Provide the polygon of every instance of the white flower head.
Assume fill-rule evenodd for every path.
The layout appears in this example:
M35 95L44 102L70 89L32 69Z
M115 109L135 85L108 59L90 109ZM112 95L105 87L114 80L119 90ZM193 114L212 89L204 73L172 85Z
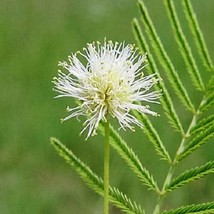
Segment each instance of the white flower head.
M136 48L132 45L125 45L125 43L114 43L111 41L104 41L103 46L99 42L89 44L83 49L84 53L79 52L70 56L69 57L69 62L61 62L58 64L68 71L66 74L60 71L53 82L56 91L60 93L57 97L70 97L75 98L80 101L76 107L68 108L70 115L63 119L63 121L67 120L73 117L86 116L85 126L81 133L88 128L88 133L87 138L91 135L95 134L101 120L106 121L106 114L110 115L118 120L121 128L129 128L133 130L133 124L140 126L143 125L131 114L131 110L135 110L141 113L146 113L155 116L158 114L148 109L148 103L158 103L157 99L161 96L158 91L149 92L150 88L159 81L157 80L154 75L143 76L142 69L145 65L146 57L138 53ZM77 58L77 54L83 57L86 62L85 65ZM141 101L143 105L140 104Z

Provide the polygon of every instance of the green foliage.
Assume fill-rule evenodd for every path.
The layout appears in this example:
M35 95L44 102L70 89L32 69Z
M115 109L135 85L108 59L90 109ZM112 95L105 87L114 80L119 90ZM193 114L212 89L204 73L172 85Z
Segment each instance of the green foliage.
M200 132L204 132L208 127L209 129L209 127L214 125L214 115L210 115L212 116L209 116L205 118L204 117L201 121L200 119L196 125L191 128L190 133L192 135L194 135Z
M138 3L141 15L141 19L146 29L146 32L157 57L159 61L163 67L166 73L171 84L182 103L184 104L186 108L193 112L195 111L195 109L190 99L188 94L179 77L165 49L164 48L162 43L156 31L145 5L144 5L143 1L139 1Z
M174 32L174 36L177 43L187 71L193 84L192 86L194 90L198 95L198 102L192 101L188 93L189 85L182 82L181 79L158 34L146 7L143 1L139 0L138 5L144 32L143 31L138 20L134 19L132 25L135 37L141 52L148 54L148 71L156 75L160 80L157 84L157 89L162 91L162 96L160 101L167 118L166 122L172 124L173 130L167 130L167 132L177 131L180 135L176 140L176 145L180 143L173 157L167 149L166 145L162 139L163 135L153 124L149 117L133 112L140 122L144 125L143 130L148 139L152 144L158 156L166 162L168 169L165 180L160 188L150 172L141 162L139 158L126 142L112 126L110 126L110 143L113 148L126 163L134 174L140 179L140 181L150 189L154 190L157 195L157 202L152 214L161 214L162 204L167 197L168 193L184 185L203 178L207 175L214 172L214 160L206 162L204 165L189 169L174 177L174 173L178 165L188 156L198 149L214 136L214 117L212 109L214 102L214 77L213 73L209 73L210 79L208 83L202 78L202 73L195 59L189 42L182 29L181 23L178 17L173 0L164 0L170 23ZM59 153L78 173L89 186L96 192L103 195L103 181L86 165L56 139L52 139L51 142ZM189 0L182 0L183 9L196 45L199 54L204 66L209 70L213 72L213 65L204 41L203 36L192 7ZM117 189L110 187L110 198L111 202L125 212L130 213L144 213L139 205L132 201L125 195ZM189 205L167 211L162 212L162 214L209 213L214 213L214 202ZM161 80L161 76L159 65L162 67L169 81L169 85L164 81ZM188 124L181 113L185 112L185 107L189 112L190 118L188 118L191 122ZM102 122L99 127L100 132L104 135L104 128ZM158 61L157 64L152 55L153 49ZM170 89L178 96L178 100L172 96ZM167 124L160 124L164 126ZM177 111L177 105L179 110Z
M139 114L135 112L136 115L139 120L143 124L144 124L143 130L144 132L147 136L151 142L154 146L156 150L158 155L160 155L163 160L167 160L171 165L171 159L160 138L157 132L150 121L146 115Z
M163 81L159 81L157 85L162 92L161 101L161 103L169 120L169 121L176 130L180 131L183 136L184 132L184 131L180 121L175 110L169 94L165 86ZM137 19L134 19L133 24L133 31L135 35L138 45L140 48L142 52L144 52L148 53L149 70L153 73L157 75L159 79L161 79L160 74L158 70L157 66L150 52L148 45L147 45L145 37L144 37Z
M197 19L197 18L193 10L190 0L182 0L182 3L184 10L186 16L189 24L189 26L194 37L195 42L198 49L198 52L201 57L203 63L205 67L209 70L214 71L214 67L211 60L207 49L205 43L202 32L200 29Z
M214 75L212 75L209 81L209 83L207 89L207 93L212 92L214 89Z
M145 167L143 167L139 159L135 153L120 136L114 129L111 125L110 127L110 142L113 147L118 153L126 162L131 169L139 178L143 183L149 187L149 189L156 190L154 191L159 192L159 189L156 182L154 181L153 177ZM103 126L103 124L101 124L100 127L101 132L104 133Z
M179 155L177 158L177 161L179 161L185 157L190 154L195 150L198 148L199 148L204 144L211 138L214 136L214 125L210 126L206 129L207 130L202 131L187 144L185 148Z
M172 0L165 0L166 7L174 30L176 40L179 46L181 54L184 60L187 67L187 71L188 71L192 80L194 84L198 90L204 90L204 85L202 81L201 76L200 74L194 58L192 54L192 52L184 34L181 28L175 9L174 4Z
M191 182L202 178L206 175L212 173L214 173L214 161L211 161L205 164L205 165L188 170L183 173L176 178L172 180L168 186L166 187L166 191L171 191L178 188L179 187Z
M168 211L163 212L162 214L195 214L193 213L198 214L210 214L214 212L214 202L209 202L211 203L206 203L195 205L196 204L184 206L180 208Z
M199 110L202 114L203 113L211 108L214 104L214 91L209 92L211 93L207 93L207 95L200 107Z
M199 120L199 115L211 108L214 102L213 87L213 75L210 81L206 86L206 91L202 78L188 42L182 30L176 11L173 0L164 0L165 4L178 46L185 63L191 79L196 89L205 92L197 111L195 108L187 93L186 88L180 79L156 31L145 5L143 1L139 1L138 4L141 16L141 20L148 38L160 63L163 67L174 90L182 102L193 114L192 122L190 124L186 132L184 132L180 120L173 107L173 102L164 85L158 84L165 94L161 100L162 105L170 122L175 128L181 132L182 136L182 141L176 153L173 162L169 161L170 165L169 170L162 188L161 195L158 201L169 191L171 191L191 182L201 178L208 174L213 173L213 161L211 161L202 166L191 169L186 171L173 180L173 172L178 163L185 157L189 155L198 148L199 148L214 136L213 131L214 124L213 123L214 118L213 115L208 116ZM183 5L190 27L191 32L195 35L195 40L198 50L201 51L200 55L206 67L212 70L212 63L205 45L202 34L189 1L183 1ZM145 126L143 130L155 147L157 153L166 159L170 160L164 147L159 135L148 120L143 115L138 116ZM147 52L149 56L148 60L151 66L151 72L154 73L158 70L156 65L153 59L150 55L150 51L137 19L134 19L133 24L133 30L139 46L143 52ZM189 213L191 209L192 212L203 213L211 212L204 204L202 205L193 205L166 212L167 213ZM154 210L155 214L160 212L160 203L158 202Z
M88 186L101 195L103 195L103 188L104 188L103 184L103 180L96 175L90 168L79 159L66 147L58 140L55 138L51 138L51 143L54 147L60 156L65 159L65 161L71 165L85 182L89 185ZM133 202L124 194L117 189L115 188L109 187L110 201L118 207L122 209L124 212L132 214L141 214L145 213L142 211L141 207L134 202Z
M143 214L146 212L142 211L141 207L134 202L133 202L125 195L118 190L119 189L114 188L110 188L110 194L111 200L117 207L122 209L125 212L129 214Z

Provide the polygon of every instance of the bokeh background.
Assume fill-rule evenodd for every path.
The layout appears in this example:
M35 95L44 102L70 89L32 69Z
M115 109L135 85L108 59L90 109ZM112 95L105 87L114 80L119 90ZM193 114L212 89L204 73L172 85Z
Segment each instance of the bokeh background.
M104 38L131 43L136 43L131 28L131 22L134 17L139 17L138 10L135 0L60 0L45 0L0 0L0 7L0 143L0 214L7 214L41 214L79 214L83 213L92 214L99 214L102 210L102 198L89 189L69 166L56 153L49 143L50 136L57 137L70 148L98 174L102 177L103 148L102 139L99 135L84 142L84 136L79 136L82 125L74 119L61 124L59 119L67 115L65 109L67 105L72 105L72 101L68 99L53 99L55 93L52 89L52 79L57 73L59 60L66 60L69 54L82 49L86 43L96 40L103 41ZM117 186L149 211L155 202L154 194L139 183L137 178L131 174L129 169L112 149L111 156L111 184ZM159 34L179 73L185 82L189 82L187 73L172 34L162 0L145 0ZM154 175L157 181L161 184L167 169L166 163L162 162L158 166L159 160L152 146L138 128L136 133L126 132L120 132L136 152L143 163ZM213 176L208 176L203 180L184 187L172 193L167 201L166 208L179 206L185 204L210 201L214 199ZM214 46L213 23L214 1L210 0L192 1L209 50L213 59ZM167 125L160 106L152 106L163 115L154 121L171 155L179 145L179 136ZM204 163L213 158L213 146L211 141L186 160L186 162L178 170L182 171L186 166L191 167ZM192 119L175 98L176 107L185 125ZM191 35L188 31L179 0L175 2L187 36L192 42ZM190 88L191 97L197 102L201 95ZM201 67L205 80L209 77L207 72ZM111 208L111 213L121 213L118 209Z

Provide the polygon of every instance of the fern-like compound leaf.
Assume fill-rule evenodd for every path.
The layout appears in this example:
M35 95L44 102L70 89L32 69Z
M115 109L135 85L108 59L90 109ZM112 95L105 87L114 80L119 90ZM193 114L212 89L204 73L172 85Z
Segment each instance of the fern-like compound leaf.
M167 160L170 164L172 162L168 152L167 151L164 146L164 145L161 140L156 130L151 123L146 115L138 114L140 113L135 112L136 115L139 120L144 125L143 130L144 132L152 143L153 144L158 155L160 155L163 160Z
M179 207L181 208L174 209L167 211L162 212L161 214L210 214L214 213L214 202L207 202L209 203L195 204L190 205Z
M167 75L170 82L177 95L186 108L193 112L195 112L195 110L194 106L191 101L188 94L179 77L168 55L165 50L159 37L155 29L151 19L143 2L144 1L138 0L138 4L142 18L141 19L146 29L146 32L157 57Z
M132 202L128 197L116 188L111 188L110 186L110 195L111 199L114 203L114 205L115 205L119 208L125 212L129 214L145 214L144 210L142 210L140 206L135 203L137 202ZM114 200L114 198L117 198L117 200ZM124 205L125 203L125 207Z
M214 91L212 91L208 94L207 95L203 102L200 106L199 111L202 113L206 111L211 108L214 104Z
M155 182L153 177L145 167L143 167L138 157L134 152L120 136L118 132L111 126L110 127L110 143L112 146L118 153L126 162L131 169L139 178L143 183L151 189L159 193L160 191L158 187L156 182ZM104 132L102 122L99 127L102 133Z
M210 79L207 85L206 91L203 101L200 106L199 109L200 113L202 113L208 110L212 107L213 107L214 103L214 75L211 75Z
M205 43L203 35L198 22L197 19L196 15L193 10L190 0L182 0L182 3L187 20L188 20L189 26L193 35L194 40L198 49L198 53L199 53L203 63L206 68L211 71L214 71L214 67L212 61Z
M194 168L186 171L176 178L172 180L168 186L167 186L165 190L167 191L171 191L180 187L186 184L191 182L202 178L206 175L212 173L214 173L214 161L211 161L199 167Z
M172 26L174 30L175 37L180 49L181 54L187 67L187 71L189 72L191 79L193 83L196 87L197 89L203 91L204 89L204 85L201 76L194 58L190 47L188 43L180 25L174 5L173 1L171 0L164 0L169 16L169 18L172 24Z
M209 116L203 119L198 121L195 126L192 127L190 131L190 135L194 135L200 132L204 131L211 126L214 126L214 115L210 115L212 116Z
M160 99L162 105L169 120L173 127L181 133L181 135L184 135L184 131L180 121L174 107L173 103L169 94L163 82L164 81L160 81L155 85L162 91L162 95ZM148 53L149 71L150 69L152 74L153 73L157 75L158 79L161 79L160 74L158 70L155 62L152 56L152 55L149 54L150 52L149 48L144 37L137 19L134 19L133 22L133 31L139 47L140 47L141 51L144 52Z
M184 158L198 148L199 148L204 144L211 138L214 137L214 125L213 125L209 127L205 130L201 132L189 142L183 151L178 155L177 160L179 161Z
M104 187L103 180L94 173L89 167L73 154L71 150L70 150L58 140L55 138L51 138L51 143L54 147L60 156L65 159L66 162L71 165L80 176L87 184L90 188L99 194L103 196L103 191ZM109 187L109 194L110 200L114 205L118 207L126 213L131 214L144 214L144 212L141 207L134 202L133 202L124 194L117 189L115 188Z
M214 89L214 76L213 74L210 78L207 88L207 91L208 93L213 91Z

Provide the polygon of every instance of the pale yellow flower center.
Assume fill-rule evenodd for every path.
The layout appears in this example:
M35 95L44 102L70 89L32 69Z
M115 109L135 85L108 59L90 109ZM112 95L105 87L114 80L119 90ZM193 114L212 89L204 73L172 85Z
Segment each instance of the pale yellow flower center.
M103 76L101 75L93 75L91 78L87 80L87 84L89 84L92 86L93 90L88 91L88 98L89 96L91 101L90 104L90 108L92 111L98 107L99 106L101 107L99 108L104 108L108 111L110 111L114 108L118 108L118 104L119 105L124 102L130 102L130 90L129 92L130 87L128 84L128 80L123 79L117 72L111 70L110 69L106 75L106 72Z

